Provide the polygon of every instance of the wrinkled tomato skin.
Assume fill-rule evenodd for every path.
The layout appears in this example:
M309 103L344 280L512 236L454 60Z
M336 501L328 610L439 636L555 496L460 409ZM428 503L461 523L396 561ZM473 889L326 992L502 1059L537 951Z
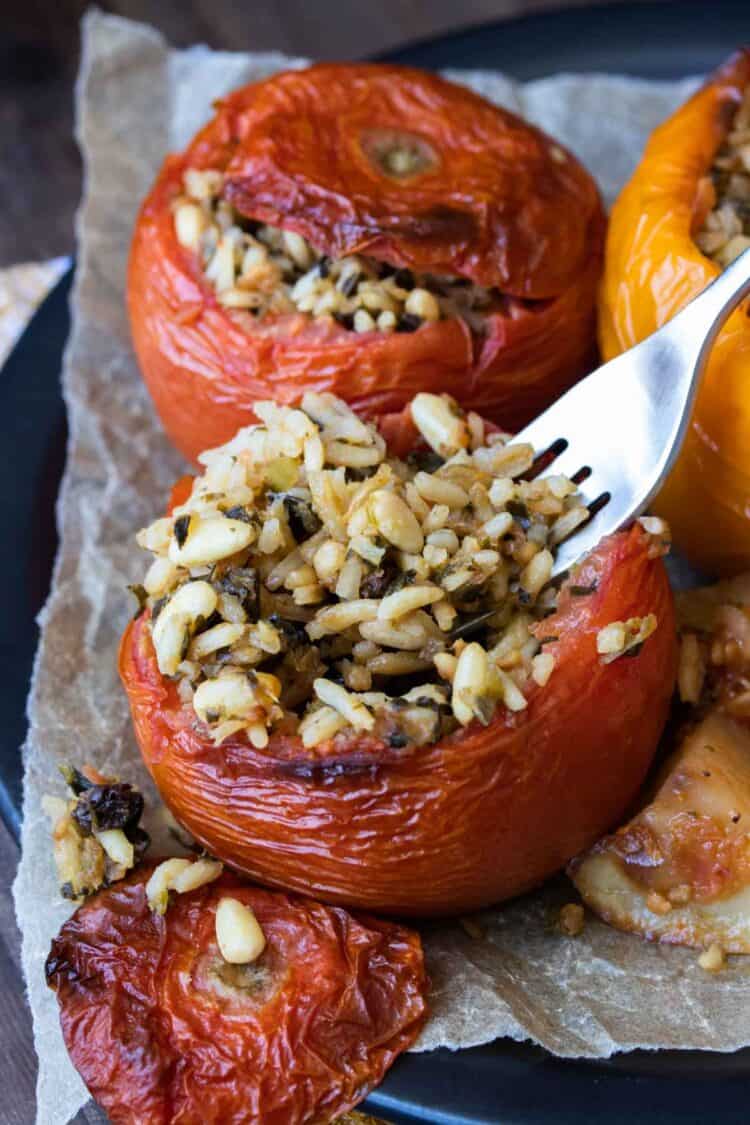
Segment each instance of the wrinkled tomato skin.
M182 155L168 157L140 212L133 237L128 274L128 302L132 335L140 368L171 441L193 462L199 452L229 440L240 426L254 421L253 403L263 398L295 404L306 391L329 391L341 396L367 417L398 411L421 390L452 393L464 405L512 430L524 425L590 368L594 360L595 296L601 266L604 217L594 182L569 153L561 163L549 157L550 141L530 126L441 79L400 68L311 67L303 92L321 142L329 137L331 91L373 79L382 68L391 92L402 83L423 93L421 105L380 106L379 127L388 125L396 111L406 114L401 124L419 133L430 125L429 142L442 153L441 173L414 177L404 185L369 170L369 211L347 224L340 217L342 169L332 171L330 184L308 153L300 168L278 139L283 133L271 110L283 115L303 80L296 72L236 91L220 104L216 115ZM238 208L308 236L320 250L338 254L354 249L374 253L391 264L456 273L498 286L507 296L502 314L489 315L484 334L474 334L463 320L447 319L408 333L357 333L298 314L254 319L251 314L222 308L194 253L178 245L171 208L187 167L224 168ZM461 241L423 218L417 239L407 217L420 212L441 215L448 205L469 217L473 238ZM469 176L460 129L478 130L477 113L494 158ZM438 108L446 103L453 107L451 135L440 135ZM262 163L265 188L250 173ZM317 192L314 208L301 189Z
M52 945L46 968L48 982L57 994L64 1039L72 1060L90 1090L115 1125L324 1125L361 1101L399 1055L413 1043L423 1023L427 985L419 936L403 927L372 918L355 918L341 909L248 886L229 873L197 891L174 897L164 917L150 913L144 892L150 866L92 897L65 923ZM215 941L215 910L225 894L251 906L266 936L267 946L251 973L251 995L225 989L214 974L224 969Z
M361 735L306 752L297 738L274 737L263 752L235 740L214 748L191 709L180 703L175 685L159 675L145 614L128 627L121 645L120 666L142 755L162 795L179 821L213 853L262 882L312 893L323 900L410 916L446 915L489 905L532 888L593 842L621 818L647 773L666 718L675 675L676 639L672 597L662 560L648 558L648 539L638 524L605 540L586 560L574 578L577 588L598 584L593 594L575 596L565 587L558 612L538 625L540 638L557 637L544 648L555 655L556 666L546 688L531 687L526 710L513 714L502 710L486 728L477 723L432 746L394 750ZM658 627L636 655L603 664L596 651L597 631L610 622L650 613L657 615Z
M750 48L733 55L707 83L651 135L639 166L614 205L608 232L604 275L601 289L599 329L602 356L608 360L633 346L667 322L721 273L721 267L702 253L694 240L712 203L706 189L713 158L727 135L735 112L750 81ZM750 323L746 302L729 317L714 343L689 430L676 463L653 507L669 521L676 543L696 566L713 575L741 573L750 565Z

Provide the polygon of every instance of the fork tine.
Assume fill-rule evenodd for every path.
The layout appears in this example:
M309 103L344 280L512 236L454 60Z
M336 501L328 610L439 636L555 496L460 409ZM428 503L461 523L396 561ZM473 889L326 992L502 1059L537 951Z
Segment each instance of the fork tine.
M600 540L616 530L619 525L619 518L612 519L606 510L612 505L611 497L599 503L608 493L601 493L589 506L593 513L589 520L580 526L557 547L552 572L552 578L556 578L568 571L584 555L594 548Z

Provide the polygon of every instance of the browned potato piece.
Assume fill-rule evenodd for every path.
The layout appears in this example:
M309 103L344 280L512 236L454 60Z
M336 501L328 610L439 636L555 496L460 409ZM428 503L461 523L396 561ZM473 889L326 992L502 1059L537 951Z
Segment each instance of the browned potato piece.
M653 940L702 947L716 943L727 952L750 953L750 732L721 713L712 713L686 737L678 751L666 763L652 800L630 822L570 864L569 873L586 904L609 924Z

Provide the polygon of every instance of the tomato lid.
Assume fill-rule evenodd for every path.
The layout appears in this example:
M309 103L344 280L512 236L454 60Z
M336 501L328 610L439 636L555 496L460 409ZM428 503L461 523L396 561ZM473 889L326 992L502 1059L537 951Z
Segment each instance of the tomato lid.
M599 254L602 210L594 180L570 153L533 126L460 86L419 70L382 64L323 64L287 72L234 92L219 104L217 116L186 154L201 159L221 137L227 199L244 215L302 234L321 252L336 257L362 252L399 267L463 277L514 296L538 299L554 297L567 288L593 254Z

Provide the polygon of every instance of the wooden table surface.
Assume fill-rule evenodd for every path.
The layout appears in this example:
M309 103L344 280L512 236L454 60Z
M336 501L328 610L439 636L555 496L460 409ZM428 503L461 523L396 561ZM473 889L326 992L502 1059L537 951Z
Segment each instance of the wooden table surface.
M2 42L0 46L0 135L3 155L0 164L0 266L55 256L73 251L73 217L80 193L80 162L73 136L72 94L79 53L79 20L86 6L85 0L18 0L12 5L4 5ZM97 0L100 8L156 25L176 46L199 42L226 49L272 49L323 58L355 58L459 27L565 4L562 0L465 0L459 5L453 0L380 0L376 3L289 0ZM35 1118L34 1097L36 1063L20 971L19 939L15 924L10 888L18 856L16 844L0 822L0 989L3 999L3 1029L0 1035L0 1088L3 1100L0 1119L5 1125L31 1125ZM92 1104L79 1114L75 1122L102 1122L106 1119ZM566 0L569 7L585 0Z

